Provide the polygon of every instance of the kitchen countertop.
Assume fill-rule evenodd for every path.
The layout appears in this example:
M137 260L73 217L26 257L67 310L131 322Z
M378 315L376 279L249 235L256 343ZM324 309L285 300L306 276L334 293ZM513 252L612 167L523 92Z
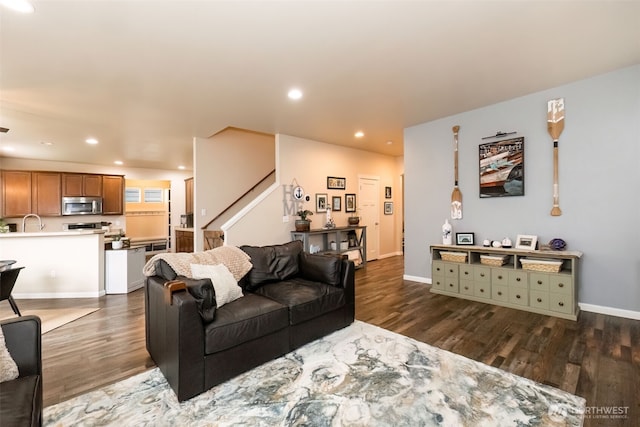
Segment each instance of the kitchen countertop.
M103 234L106 232L103 230L84 230L76 231L70 230L72 231L57 231L51 232L47 231L37 232L20 232L0 233L0 238L16 238L39 237L56 237L65 236L70 237L84 235L99 234Z

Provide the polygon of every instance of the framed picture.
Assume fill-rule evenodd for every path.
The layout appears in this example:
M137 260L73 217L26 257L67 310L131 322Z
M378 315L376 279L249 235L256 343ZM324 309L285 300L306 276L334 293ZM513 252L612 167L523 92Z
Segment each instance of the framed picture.
M490 143L479 144L479 176L480 198L500 197L511 196L524 196L524 137L518 137Z
M456 233L456 244L459 245L474 245L474 233L472 232L462 232L460 233Z
M332 177L327 177L327 189L342 189L342 190L346 189L346 178Z
M384 214L387 215L392 215L393 213L393 202L384 202Z
M356 194L345 194L345 212L356 212Z
M331 207L332 211L341 211L341 200L342 200L341 196L332 196L332 202Z
M392 188L390 186L386 186L385 189L385 198L387 199L391 199L392 197Z
M325 193L316 193L316 213L325 212L327 211L328 203L327 198L327 194Z
M515 246L516 249L522 249L535 250L537 245L537 236L531 235L518 235Z

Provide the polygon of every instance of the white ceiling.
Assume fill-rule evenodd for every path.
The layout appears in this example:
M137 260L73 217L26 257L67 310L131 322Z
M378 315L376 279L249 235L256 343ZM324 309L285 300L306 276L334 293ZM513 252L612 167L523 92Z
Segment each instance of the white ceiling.
M0 136L1 156L113 165L113 160L122 160L126 167L174 169L180 164L192 168L192 137L207 137L230 125L267 133L282 133L394 155L402 155L403 128L538 91L640 62L640 1L595 1L233 1L33 0L35 14L22 15L0 8L0 126L11 130ZM295 85L305 94L297 103L286 98L286 92ZM83 141L88 137L100 139L98 146L89 146ZM366 132L361 141L352 137L356 129Z

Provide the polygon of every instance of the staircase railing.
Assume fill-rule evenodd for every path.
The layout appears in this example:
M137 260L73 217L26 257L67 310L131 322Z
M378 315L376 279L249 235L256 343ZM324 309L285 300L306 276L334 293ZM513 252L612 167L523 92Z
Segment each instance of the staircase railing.
M222 231L217 231L207 230L209 226L228 212L238 204L242 200L262 184L277 171L274 169L266 175L250 188L212 219L200 228L203 230L205 249L213 249L213 247L221 246L224 240L224 235ZM211 245L212 247L206 247Z

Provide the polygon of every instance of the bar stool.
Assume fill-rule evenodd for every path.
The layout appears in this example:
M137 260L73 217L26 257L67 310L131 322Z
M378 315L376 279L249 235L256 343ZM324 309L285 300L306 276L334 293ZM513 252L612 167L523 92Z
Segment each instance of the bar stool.
M15 262L7 261L0 261L0 301L8 300L12 309L16 315L21 316L21 314L11 294L20 271L25 267L10 268L6 268Z

